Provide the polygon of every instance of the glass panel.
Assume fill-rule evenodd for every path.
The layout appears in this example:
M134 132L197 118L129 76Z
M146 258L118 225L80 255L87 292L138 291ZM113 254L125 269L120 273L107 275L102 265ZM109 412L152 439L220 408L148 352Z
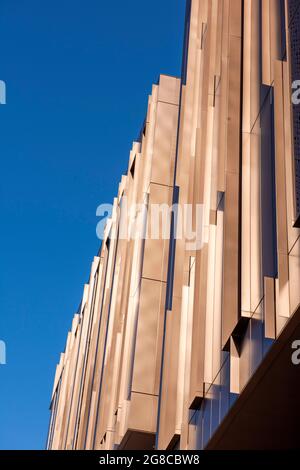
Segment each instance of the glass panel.
M261 312L256 312L253 316L250 321L251 325L251 335L250 346L251 350L250 359L250 375L252 376L261 362L263 357L263 341L264 331Z
M209 392L204 401L203 420L202 430L203 434L202 439L202 447L204 448L207 444L210 439L211 435L211 405L212 401L210 397L210 392Z

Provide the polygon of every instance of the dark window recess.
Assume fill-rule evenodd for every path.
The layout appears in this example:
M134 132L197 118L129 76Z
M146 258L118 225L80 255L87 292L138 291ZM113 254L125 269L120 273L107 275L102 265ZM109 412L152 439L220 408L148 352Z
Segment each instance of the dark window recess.
M289 28L291 51L291 68L292 82L300 79L300 0L289 0L288 4L289 14ZM296 205L295 203L296 211L296 226L300 228L300 104L293 104L293 127L294 147L295 169L295 191Z
M286 60L286 24L285 5L285 0L279 0L280 2L280 38L281 54L281 58L282 60Z
M183 86L184 85L186 85L187 76L188 54L189 39L190 33L191 8L191 0L187 0L186 5L185 27L184 36L183 53L182 68L181 77Z
M168 272L167 281L166 304L166 310L172 310L173 289L174 277L175 251L176 253L176 236L177 218L177 214L172 210L171 219L171 229L169 249L169 257ZM179 187L175 186L173 194L173 206L178 205L179 199Z
M217 210L220 211L224 212L225 206L225 192L222 192L218 191L217 196Z
M135 174L135 173L136 157L135 157L130 169L130 172L133 179Z
M147 123L146 118L145 118L142 125L141 129L138 136L136 140L137 142L142 143L143 139L144 136L145 138L146 132L146 125Z
M261 200L262 222L262 268L264 276L273 278L277 277L278 271L277 244L276 202L275 169L275 147L274 124L274 105L273 88L268 86L262 85L261 92L262 107L261 118Z

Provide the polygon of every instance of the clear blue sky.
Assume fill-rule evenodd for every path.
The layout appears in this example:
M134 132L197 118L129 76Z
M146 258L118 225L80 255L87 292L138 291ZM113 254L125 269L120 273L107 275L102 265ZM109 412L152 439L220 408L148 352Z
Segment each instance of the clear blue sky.
M7 344L7 366L0 366L0 449L42 449L45 443L49 416L48 408L56 364L64 347L67 333L81 297L83 285L87 280L91 262L100 247L96 235L96 209L99 204L111 202L117 190L120 176L126 169L131 142L137 136L145 114L148 94L160 73L180 75L185 0L106 0L0 0L0 79L7 83L7 105L0 107L0 197L1 211L0 254L0 338Z

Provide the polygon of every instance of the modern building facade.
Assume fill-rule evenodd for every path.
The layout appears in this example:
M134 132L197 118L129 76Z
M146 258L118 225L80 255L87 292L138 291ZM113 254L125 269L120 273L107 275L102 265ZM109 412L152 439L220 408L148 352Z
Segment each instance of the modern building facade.
M299 403L300 367L293 362L292 355L300 336L300 126L300 105L297 99L297 82L300 78L300 2L296 0L187 0L185 38L181 79L162 75L152 90L145 122L139 138L132 146L127 174L122 177L111 217L107 223L101 248L92 265L89 282L84 288L82 301L67 338L66 348L56 369L47 449L250 449L299 447ZM188 208L190 227L179 235L182 208Z

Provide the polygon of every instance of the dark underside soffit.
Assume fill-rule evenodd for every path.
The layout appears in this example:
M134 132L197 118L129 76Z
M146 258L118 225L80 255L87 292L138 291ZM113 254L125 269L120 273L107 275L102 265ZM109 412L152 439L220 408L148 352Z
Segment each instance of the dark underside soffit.
M300 340L300 305L297 311L290 320L262 363L245 388L237 401L206 447L207 450L231 450L292 449L300 448L300 366L293 365L291 358L293 352L292 343L296 340Z
M118 449L121 450L153 450L155 445L155 434L132 430L128 430L125 435Z

